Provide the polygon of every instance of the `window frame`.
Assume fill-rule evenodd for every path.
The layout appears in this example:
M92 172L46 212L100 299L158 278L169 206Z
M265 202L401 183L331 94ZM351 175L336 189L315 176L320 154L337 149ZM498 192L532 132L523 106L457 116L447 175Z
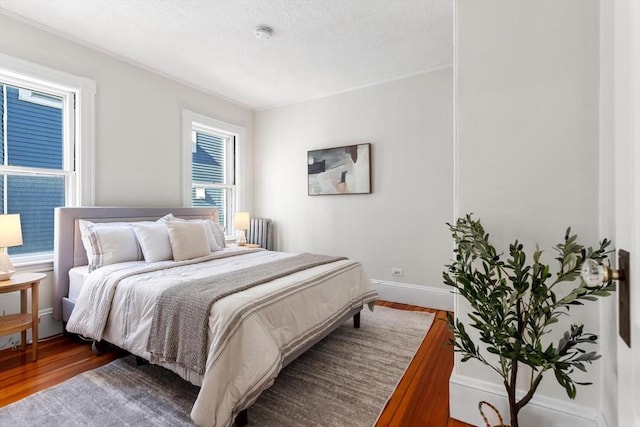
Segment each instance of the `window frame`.
M194 185L192 178L192 165L193 143L192 132L200 129L206 133L208 131L233 138L231 143L235 146L233 164L234 177L226 177L235 179L235 184L207 184L207 188L235 188L234 196L227 207L229 223L226 230L226 240L231 240L235 234L235 230L233 226L233 214L237 211L245 208L245 157L246 131L244 127L232 124L184 109L183 114L183 148L182 152L183 168L183 206L188 207L192 206L192 189Z
M93 206L95 202L95 161L94 157L95 147L95 100L96 86L95 81L4 54L0 53L0 82L20 88L55 94L63 97L64 159L63 169L59 171L25 167L3 166L3 173L17 175L64 176L67 181L65 188L65 206ZM13 264L18 268L27 267L32 271L46 271L52 269L53 253L34 255L12 255Z

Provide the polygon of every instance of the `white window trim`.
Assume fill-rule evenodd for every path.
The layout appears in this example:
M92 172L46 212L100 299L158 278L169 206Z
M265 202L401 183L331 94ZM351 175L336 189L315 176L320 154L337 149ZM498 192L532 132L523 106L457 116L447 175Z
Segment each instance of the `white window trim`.
M76 177L79 183L76 189L75 197L67 199L67 206L93 206L95 202L95 102L96 86L95 81L4 54L0 53L0 80L10 84L18 85L27 83L29 87L37 90L50 91L52 87L63 92L75 92L75 114L71 114L71 110L67 109L67 113L63 119L66 125L75 130L75 152L65 152L65 161L71 162L75 159ZM52 269L52 253L25 255L14 257L14 264L18 270L27 268L31 271L47 271ZM74 187L75 182L69 184Z
M246 128L225 122L185 109L184 108L182 113L183 121L183 134L182 138L183 142L182 156L183 172L183 205L189 208L192 204L192 155L193 151L192 132L194 126L202 125L209 129L222 133L231 135L235 137L235 175L236 180L235 184L236 188L234 205L237 210L241 211L245 209L246 205L246 170L245 166L246 132ZM228 234L232 230L227 230Z

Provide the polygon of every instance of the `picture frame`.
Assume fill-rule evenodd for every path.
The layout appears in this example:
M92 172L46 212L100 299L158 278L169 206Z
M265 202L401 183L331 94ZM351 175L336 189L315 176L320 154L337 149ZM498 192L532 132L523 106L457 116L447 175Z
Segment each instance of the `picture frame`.
M326 195L371 194L371 143L360 144L307 151L308 165L308 196Z

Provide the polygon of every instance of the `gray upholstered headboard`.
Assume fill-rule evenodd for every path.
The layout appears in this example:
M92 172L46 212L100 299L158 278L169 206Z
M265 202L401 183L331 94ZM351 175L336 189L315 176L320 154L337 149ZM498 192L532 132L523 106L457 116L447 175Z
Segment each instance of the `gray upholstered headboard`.
M141 221L154 221L170 212L177 217L188 219L205 218L218 222L218 213L216 208L172 208L118 207L64 207L55 209L54 248L54 268L53 317L58 320L62 320L62 299L68 295L69 285L68 271L73 267L87 264L87 257L82 243L78 225L78 219L84 219L96 222L107 222L124 221L128 222Z

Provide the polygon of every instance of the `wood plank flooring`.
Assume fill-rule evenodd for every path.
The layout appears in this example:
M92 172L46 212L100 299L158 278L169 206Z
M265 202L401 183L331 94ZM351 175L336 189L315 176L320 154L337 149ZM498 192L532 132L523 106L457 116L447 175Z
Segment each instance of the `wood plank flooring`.
M393 308L416 311L424 311L436 313L435 319L428 333L378 420L376 427L470 427L469 425L449 417L449 379L453 366L453 348L446 344L451 339L451 334L446 323L446 312L403 304L381 301L377 304Z
M453 365L453 350L446 343L451 337L445 321L445 312L397 303L381 302L377 304L398 309L434 312L436 317L430 330L380 417L376 427L472 427L449 417L449 390L448 383ZM100 356L93 356L90 343L71 336L62 336L39 342L39 359L32 364L29 345L26 351L19 352L9 349L0 351L0 407L4 406L34 393L62 382L80 373L106 364L126 354L118 350L110 351Z
M100 356L94 356L91 350L91 344L72 336L60 336L48 340L40 341L38 347L38 360L32 364L30 345L22 352L9 349L0 351L0 407L16 401L36 392L45 389L62 382L82 372L93 369L106 364L126 354L122 351L112 351Z

